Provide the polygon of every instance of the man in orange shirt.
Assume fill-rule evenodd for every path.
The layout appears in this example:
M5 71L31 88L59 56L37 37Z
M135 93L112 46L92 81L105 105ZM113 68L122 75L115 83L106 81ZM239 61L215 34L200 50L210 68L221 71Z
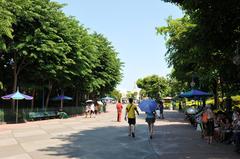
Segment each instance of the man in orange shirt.
M117 121L120 122L121 122L121 118L122 112L123 107L121 102L119 99L118 102L116 106L117 110Z
M206 108L204 108L204 110L202 114L202 120L203 128L202 133L202 137L203 139L206 135L206 124L208 120L208 116L206 110Z

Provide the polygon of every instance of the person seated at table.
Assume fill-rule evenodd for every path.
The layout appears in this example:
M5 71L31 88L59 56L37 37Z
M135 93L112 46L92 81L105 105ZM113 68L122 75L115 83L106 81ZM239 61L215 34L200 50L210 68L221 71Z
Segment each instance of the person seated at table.
M236 118L233 122L233 137L235 144L235 151L240 153L240 111L237 111L236 116Z
M224 126L222 131L223 137L222 135L223 139L223 142L227 143L225 144L230 144L231 143L232 131L232 125L230 119L226 117L224 122Z
M216 114L214 120L214 139L218 142L220 142L222 139L221 129L223 128L223 123L221 122L221 118L219 114Z

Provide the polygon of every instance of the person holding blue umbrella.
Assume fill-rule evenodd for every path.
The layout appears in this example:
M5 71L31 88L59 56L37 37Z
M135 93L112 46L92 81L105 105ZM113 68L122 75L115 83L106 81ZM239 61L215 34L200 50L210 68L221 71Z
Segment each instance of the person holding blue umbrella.
M156 109L158 105L156 101L152 99L145 99L147 100L143 100L141 103L140 101L139 108L146 113L146 121L148 124L149 136L151 140L153 136L153 129L155 121L156 115Z
M150 139L152 139L153 133L153 129L155 121L156 112L154 111L150 112L146 112L146 121L148 124L149 135Z

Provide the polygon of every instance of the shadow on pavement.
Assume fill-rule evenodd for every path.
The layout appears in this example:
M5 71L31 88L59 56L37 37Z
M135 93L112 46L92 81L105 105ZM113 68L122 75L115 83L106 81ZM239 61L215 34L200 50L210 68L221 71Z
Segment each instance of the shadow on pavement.
M128 136L128 127L124 126L125 127L115 127L113 126L109 127L105 127L89 130L85 130L78 133L73 134L69 136L60 136L56 138L67 143L60 146L53 147L49 147L45 149L39 150L42 151L48 155L55 156L59 156L61 159L61 156L72 158L91 159L137 159L135 158L144 159L158 159L148 139L147 133L147 129L146 125L137 125L136 132L136 137L134 138Z

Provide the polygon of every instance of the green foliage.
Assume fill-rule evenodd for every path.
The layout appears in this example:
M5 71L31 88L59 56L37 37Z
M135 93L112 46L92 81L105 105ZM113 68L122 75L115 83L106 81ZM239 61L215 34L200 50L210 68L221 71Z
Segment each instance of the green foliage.
M115 89L110 93L110 96L114 97L115 99L119 100L123 97L122 96L121 92Z
M145 91L140 93L143 95L143 93L147 95L146 96L156 99L157 99L161 97L165 96L167 88L167 81L164 77L160 77L156 75L151 75L153 76L149 76L142 78L144 79L138 79L136 85L137 83L138 88L139 88Z
M174 97L179 95L180 93L188 90L188 86L186 82L185 83L180 81L176 80L176 78L171 77L173 78L168 78L167 81L167 85L169 86L167 86L165 95L168 96Z
M127 98L130 98L137 99L138 93L139 92L131 91L127 91L127 95L126 93Z
M89 34L88 29L79 23L75 18L66 16L61 10L64 5L48 0L0 0L0 48L1 56L0 60L1 74L4 74L4 78L0 79L4 87L9 89L14 81L23 87L39 88L39 86L44 87L50 84L55 88L68 89L71 93L73 89L78 90L86 94L93 93L97 95L109 93L113 90L120 81L122 77L121 68L123 64L118 57L118 53L114 49L111 43L102 35L97 33Z
M91 89L96 93L100 93L104 94L109 93L113 90L120 81L122 77L121 71L122 63L119 58L117 58L118 53L115 51L111 43L104 36L100 34L94 33L92 35L96 51L95 55L96 59L94 62L94 67L92 71L91 81L92 80L93 81L90 86Z
M199 88L211 89L217 97L220 84L222 93L232 94L239 93L240 68L233 63L233 59L236 48L236 41L240 42L239 35L240 21L239 16L240 12L239 10L240 4L238 0L221 1L201 0L186 1L180 0L181 1L173 0L165 0L163 1L174 3L180 6L184 10L185 16L179 19L173 19L170 17L167 21L167 26L157 28L158 33L165 36L167 40L166 44L168 49L166 55L169 66L173 66L174 70L172 74L177 80L190 83L194 75L199 79Z

